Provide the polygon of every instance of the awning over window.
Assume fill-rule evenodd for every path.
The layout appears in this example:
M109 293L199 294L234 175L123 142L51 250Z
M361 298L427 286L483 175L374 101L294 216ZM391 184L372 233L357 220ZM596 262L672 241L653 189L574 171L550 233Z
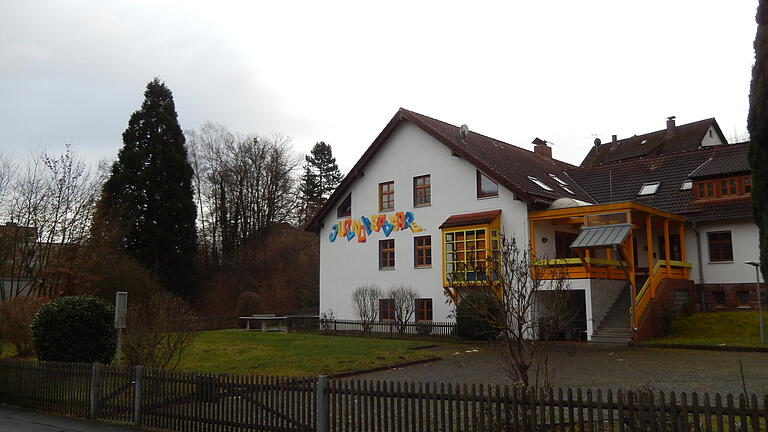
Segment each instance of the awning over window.
M442 229L465 226L489 224L495 220L500 214L502 210L491 210L481 212L469 213L449 216L439 228Z
M621 245L627 237L631 230L631 224L624 223L622 224L613 224L587 227L583 227L581 232L571 245L571 248L585 249L598 248L606 248Z

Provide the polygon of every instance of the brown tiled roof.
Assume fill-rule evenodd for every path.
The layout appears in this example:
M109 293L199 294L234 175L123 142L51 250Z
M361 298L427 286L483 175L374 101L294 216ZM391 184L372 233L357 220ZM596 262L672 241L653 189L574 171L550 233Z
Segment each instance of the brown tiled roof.
M714 118L710 118L692 123L676 126L674 132L671 136L667 134L667 128L657 131L602 144L597 147L593 147L581 163L582 167L599 165L629 159L696 150L700 147L703 139L710 126L714 126L723 142L727 142Z
M487 211L454 215L449 217L440 225L439 229L449 228L453 227L485 224L489 224L501 214L501 210L493 210Z
M713 177L723 177L723 176L747 173L751 171L746 151L733 154L727 155L723 155L719 157L710 159L697 168L689 177L693 179Z
M568 171L569 176L574 180L599 203L622 201L632 201L672 213L681 214L692 220L718 217L718 209L729 206L726 201L733 203L733 200L713 200L706 204L692 203L693 190L681 190L682 184L691 174L708 162L720 166L719 160L731 161L739 160L747 153L748 143L707 147L691 151L667 154L661 156L637 158L597 166L576 168ZM722 217L750 217L752 208L740 204L723 210ZM655 195L637 196L644 183L659 182L659 187ZM721 164L728 166L730 162Z
M695 201L691 201L683 213L686 219L694 221L705 220L731 219L752 217L752 202L750 196L742 196L734 198L724 198L715 200Z
M513 192L518 197L529 202L542 201L546 203L562 197L570 197L589 202L594 202L591 197L565 175L565 171L576 167L573 165L541 155L471 131L463 140L460 135L460 128L433 118L400 108L395 115L358 161L317 214L307 223L306 230L319 230L319 223L344 194L356 177L362 175L364 167L386 140L391 132L403 121L411 122L451 149L454 154L466 160L495 181ZM566 187L574 193L569 193L552 178L549 174L556 176L567 183ZM546 190L532 181L529 176L534 177L548 186L552 191Z

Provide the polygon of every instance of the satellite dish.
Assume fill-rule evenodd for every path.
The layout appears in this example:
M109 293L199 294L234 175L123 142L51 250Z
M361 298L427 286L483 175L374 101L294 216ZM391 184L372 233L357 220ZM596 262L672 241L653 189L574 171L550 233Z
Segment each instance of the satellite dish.
M469 129L467 125L466 124L462 124L460 127L460 135L461 139L465 139L467 138L469 133Z

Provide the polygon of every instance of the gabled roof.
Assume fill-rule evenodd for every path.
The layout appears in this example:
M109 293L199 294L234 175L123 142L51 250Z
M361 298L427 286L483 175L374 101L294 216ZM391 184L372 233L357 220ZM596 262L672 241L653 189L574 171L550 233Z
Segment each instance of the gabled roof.
M709 128L713 126L723 143L727 142L714 117L704 120L677 126L671 135L664 129L611 142L605 143L591 149L582 162L581 167L592 166L640 157L656 156L664 154L692 151L699 148Z
M711 158L705 162L689 175L690 178L695 179L713 177L723 177L729 175L733 175L747 173L751 171L746 151L732 154L725 154Z
M563 176L564 171L575 168L573 165L544 156L471 131L462 139L459 127L401 108L395 115L361 157L316 215L308 223L305 229L315 231L319 230L321 220L329 213L357 177L361 176L366 165L398 125L403 121L411 122L449 148L456 155L466 160L482 172L501 185L515 193L517 197L527 201L539 201L550 202L561 197L572 197L583 201L594 202L591 197L578 186ZM568 183L567 187L574 193L567 193L549 174L555 175ZM551 192L544 189L532 181L529 176L534 177L551 188Z
M727 167L736 166L739 170L744 167L740 164L733 165L733 161L741 161L747 155L748 143L706 147L691 151L667 154L659 156L630 159L596 166L576 168L568 171L569 176L573 179L599 203L622 201L632 201L672 213L685 215L688 220L714 219L719 213L730 218L751 216L751 206L740 201L750 202L749 197L742 199L721 199L704 202L694 202L692 190L681 190L683 182L700 169L710 163L714 167ZM660 182L658 190L653 195L637 196L644 183ZM733 168L723 168L718 171L729 171Z

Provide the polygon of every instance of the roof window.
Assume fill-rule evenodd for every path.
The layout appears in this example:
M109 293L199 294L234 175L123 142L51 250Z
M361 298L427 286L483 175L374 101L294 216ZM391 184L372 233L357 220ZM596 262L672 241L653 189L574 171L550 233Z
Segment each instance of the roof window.
M647 183L643 184L638 194L638 196L642 196L651 195L655 194L659 188L660 182L654 182L650 183Z
M548 191L552 192L554 190L553 189L545 184L535 177L529 176L528 177L531 181L535 183L542 188Z
M692 180L688 179L686 179L682 184L680 190L691 190L692 188Z
M560 178L553 174L549 174L550 177L556 181L559 185L563 186L567 185L567 183L560 179Z
M574 192L572 190L565 186L561 186L562 188L562 189L571 194L574 195Z
M647 139L645 139L641 141L640 145L645 145L647 143Z

